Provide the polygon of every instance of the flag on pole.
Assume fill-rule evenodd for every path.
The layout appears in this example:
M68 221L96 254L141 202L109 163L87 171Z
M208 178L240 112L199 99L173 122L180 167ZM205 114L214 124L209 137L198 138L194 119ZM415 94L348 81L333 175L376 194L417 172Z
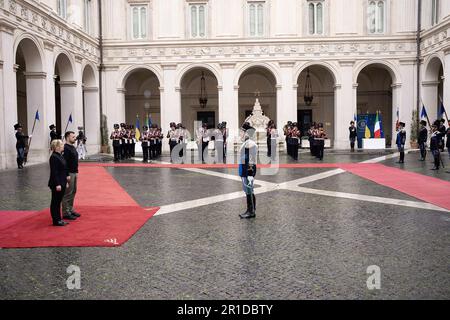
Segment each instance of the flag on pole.
M41 121L40 120L40 118L38 110L37 109L35 116L35 120Z
M378 138L377 139L381 138L381 128L379 118L379 114L377 110L376 116L374 132L374 138Z
M140 133L140 126L139 115L137 115L136 121L135 132L135 136L136 140L138 140L139 142L141 134Z
M371 132L368 126L368 124L366 121L365 134L365 139L370 139L371 137Z
M443 102L441 101L439 112L439 117L442 118L443 118L443 117L446 113L446 112Z
M424 118L428 118L428 117L425 106L423 104L421 114L421 119Z
M355 112L354 114L354 121L356 124L357 120L357 116Z

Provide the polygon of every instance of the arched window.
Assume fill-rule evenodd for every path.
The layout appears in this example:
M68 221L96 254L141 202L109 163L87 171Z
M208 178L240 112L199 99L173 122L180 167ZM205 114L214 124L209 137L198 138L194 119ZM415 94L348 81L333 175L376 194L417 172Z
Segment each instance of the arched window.
M135 39L143 39L147 38L147 6L139 5L135 5L137 6L131 6L132 26L132 38Z
M368 32L371 34L384 34L386 26L386 5L385 0L370 0L368 3L367 22Z
M206 30L207 12L207 8L206 4L190 4L190 38L206 38Z
M309 34L312 35L323 35L324 33L324 7L323 0L308 0L309 4L308 5L309 27Z

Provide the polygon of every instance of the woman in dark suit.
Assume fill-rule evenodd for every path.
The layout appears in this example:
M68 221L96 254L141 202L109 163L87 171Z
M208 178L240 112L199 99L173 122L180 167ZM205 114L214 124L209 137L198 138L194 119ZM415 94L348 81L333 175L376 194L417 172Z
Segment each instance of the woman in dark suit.
M64 143L60 140L54 140L51 144L51 149L53 152L49 159L50 169L50 176L48 186L50 187L52 194L50 210L54 226L64 226L68 224L61 219L61 203L67 186L69 173L66 166L66 162L62 154L64 147Z

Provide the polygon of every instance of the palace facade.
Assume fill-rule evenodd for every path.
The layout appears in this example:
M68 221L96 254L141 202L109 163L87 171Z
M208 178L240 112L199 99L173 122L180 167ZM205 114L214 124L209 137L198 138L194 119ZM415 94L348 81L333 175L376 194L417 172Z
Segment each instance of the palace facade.
M431 121L438 117L439 102L450 105L450 67L450 1L434 0L108 0L0 0L0 168L16 167L14 124L20 121L29 135L34 128L29 161L40 162L48 160L49 125L54 123L60 131L84 127L88 140L88 153L99 152L103 137L107 139L114 123L126 122L134 125L138 116L142 125L148 117L167 131L170 122L182 123L192 132L197 119L214 125L225 120L233 134L252 110L256 92L265 114L276 122L280 130L289 119L304 126L314 121L323 123L335 149L348 149L348 125L355 115L380 112L387 147L392 146L395 139L395 124L398 119L406 123L409 136L414 111L424 103ZM200 106L199 99L203 81L208 104ZM419 10L421 26L418 40ZM310 84L312 95L307 93ZM35 121L37 111L40 119Z

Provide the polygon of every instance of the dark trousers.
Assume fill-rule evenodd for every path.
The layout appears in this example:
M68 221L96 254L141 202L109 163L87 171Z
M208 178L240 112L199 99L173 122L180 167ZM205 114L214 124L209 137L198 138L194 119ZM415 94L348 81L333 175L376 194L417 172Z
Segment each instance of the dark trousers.
M210 142L206 142L202 141L202 160L204 163L205 159L204 161L204 154L206 148L207 150L209 143Z
M298 156L299 142L297 139L293 139L292 141L291 148L291 156L292 156L294 160L298 160Z
M17 161L18 167L22 166L24 162L25 152L25 148L21 147L16 147L17 153Z
M355 147L355 138L351 138L350 141L351 151L354 151Z
M59 192L56 191L56 187L51 188L51 191L52 195L51 200L50 211L53 223L58 223L56 222L61 221L61 205L63 197L65 193L65 186L61 186L62 190Z
M172 156L172 152L174 148L177 144L178 143L174 140L170 140L169 143L170 151L170 155L171 161L173 161Z
M316 149L317 157L321 160L322 160L324 155L324 141L322 140L320 141L318 141L317 146L317 151Z
M142 144L143 156L143 161L148 161L149 157L149 148L147 144Z
M135 157L135 145L137 144L133 143L130 145L130 153L132 157Z
M121 157L121 148L120 144L116 144L113 142L114 161L118 161Z
M426 158L427 151L426 150L425 144L424 142L420 142L419 145L421 155L421 159L425 160Z
M404 145L398 145L398 150L400 153L400 157L399 162L404 162L405 153L404 152Z
M270 137L267 137L267 150L268 148L267 155L269 157L271 157L272 152L271 147L271 141Z
M439 149L435 149L437 150L432 150L432 152L434 159L434 164L435 168L439 169L440 165L440 153Z

